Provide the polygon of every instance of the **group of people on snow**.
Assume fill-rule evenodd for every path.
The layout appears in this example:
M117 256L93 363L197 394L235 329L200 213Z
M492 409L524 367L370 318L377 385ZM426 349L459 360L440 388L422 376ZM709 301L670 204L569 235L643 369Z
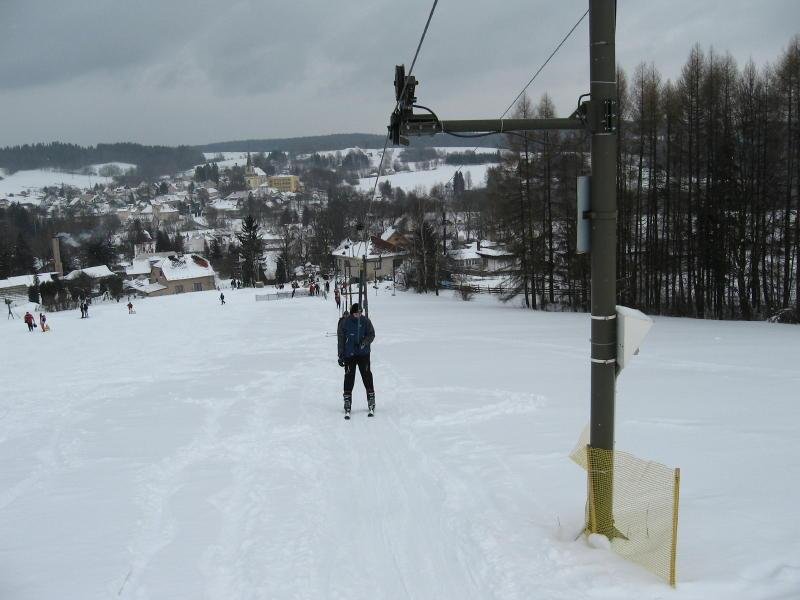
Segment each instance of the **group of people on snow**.
M36 319L33 314L28 311L25 315L23 319L28 328L28 331L31 332L37 327ZM50 330L45 313L39 313L39 325L40 331L44 333Z

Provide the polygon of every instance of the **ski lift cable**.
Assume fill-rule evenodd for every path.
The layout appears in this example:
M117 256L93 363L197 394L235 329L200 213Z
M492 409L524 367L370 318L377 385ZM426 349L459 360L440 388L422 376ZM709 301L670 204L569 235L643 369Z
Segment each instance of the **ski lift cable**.
M364 227L362 234L362 239L364 243L364 256L366 257L369 245L369 232L371 228L372 212L372 208L380 179L390 136L389 132L387 131L375 179L371 196L363 219ZM412 75L413 71L432 19L438 4L438 0L433 0L432 5L413 57L409 71L408 76ZM401 99L404 96L408 79L407 77L404 82L402 90L396 101L393 112L399 107ZM363 278L366 280L366 271Z
M583 14L576 22L551 53L529 80L501 115L499 118L502 120L508 113L519 99L532 84L537 77L566 42L589 13L589 8ZM461 164L445 185L445 187L454 181L455 175L461 172L465 164ZM446 132L457 137L483 137L499 132L490 132L474 136L458 135L452 133ZM476 146L472 151L474 153L480 146Z
M424 28L416 48L407 77L404 82L402 90L397 100L393 111L398 108L404 95L406 86L409 79L412 74L431 21L437 6L439 0L434 0L432 5ZM368 221L365 227L363 235L365 245L368 239L369 221L371 211L378 185L381 176L384 159L390 136L388 130L387 132L376 175L375 181L364 221Z

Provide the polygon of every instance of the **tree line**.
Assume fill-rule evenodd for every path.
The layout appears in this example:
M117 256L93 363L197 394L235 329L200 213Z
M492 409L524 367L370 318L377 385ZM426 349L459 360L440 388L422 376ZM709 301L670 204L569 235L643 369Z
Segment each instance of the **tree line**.
M188 146L169 147L165 146L148 146L130 143L99 144L87 147L61 142L29 144L0 148L0 166L12 173L19 170L49 168L76 170L88 165L115 162L131 163L137 166L135 176L140 178L150 178L185 170L205 161L202 153L196 149Z
M618 290L621 303L652 313L717 318L765 318L779 313L800 315L800 217L800 36L794 38L774 64L758 68L751 62L739 68L731 56L694 46L676 81L664 81L654 64L639 64L631 77L619 68L618 227ZM582 309L588 308L588 258L575 254L575 215L576 176L589 173L587 136L583 133L551 131L510 136L504 165L489 171L486 191L460 195L465 210L480 210L483 230L509 244L518 260L508 297L522 295L531 308L556 303ZM555 116L551 100L545 95L536 107L524 96L516 107L516 118Z

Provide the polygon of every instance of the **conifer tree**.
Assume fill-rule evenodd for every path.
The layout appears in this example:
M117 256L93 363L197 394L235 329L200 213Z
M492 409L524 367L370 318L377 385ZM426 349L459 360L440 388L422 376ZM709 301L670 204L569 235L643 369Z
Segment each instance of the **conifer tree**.
M260 263L263 252L263 239L260 230L260 222L251 215L249 215L242 221L242 232L235 234L240 243L239 255L242 260L242 279L245 285L255 286L255 282L259 280L259 271Z

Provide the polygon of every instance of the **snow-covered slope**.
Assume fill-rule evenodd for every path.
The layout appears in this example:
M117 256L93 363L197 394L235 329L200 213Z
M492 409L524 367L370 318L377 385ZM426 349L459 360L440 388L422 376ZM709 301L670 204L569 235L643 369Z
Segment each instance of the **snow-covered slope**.
M485 296L467 304L453 298L399 294L383 289L369 299L377 336L372 359L377 391L377 417L367 420L363 389L357 381L352 422L341 419L341 371L335 359L336 308L320 297L256 303L251 290L225 290L227 304L221 307L215 291L136 301L137 314L129 316L123 302L94 306L85 321L75 311L50 315L51 333L28 333L21 322L1 320L0 519L2 597L16 600L320 598L377 599L633 599L650 598L747 600L798 597L800 578L796 476L800 327L658 318L638 357L619 378L617 414L618 448L683 469L677 591L616 555L575 539L583 521L585 473L566 458L588 417L589 318L582 314L530 312L496 304Z
M44 187L66 185L84 189L90 188L96 184L104 184L112 182L113 178L94 175L82 175L52 170L41 169L18 171L5 177L0 183L0 197L9 194L18 194L24 191L35 192ZM38 203L38 198L30 197L24 201Z
M440 165L435 169L420 171L410 171L381 176L379 183L389 181L393 187L397 187L407 191L413 191L418 188L428 191L434 185L448 183L453 177L459 167L454 165ZM474 187L484 187L486 178L486 173L489 167L496 166L491 164L483 164L481 165L467 165L460 168L462 174L466 179L468 172ZM375 184L375 177L361 178L357 189L371 192Z

